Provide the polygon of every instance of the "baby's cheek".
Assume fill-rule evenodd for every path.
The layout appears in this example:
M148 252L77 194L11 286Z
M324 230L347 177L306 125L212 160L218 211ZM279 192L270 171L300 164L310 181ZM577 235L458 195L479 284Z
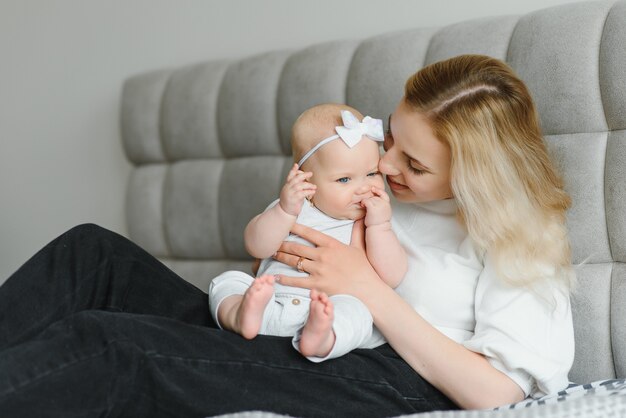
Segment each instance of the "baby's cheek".
M385 185L382 174L378 176L377 175L374 181L374 186L375 186L380 189L384 189L385 187Z

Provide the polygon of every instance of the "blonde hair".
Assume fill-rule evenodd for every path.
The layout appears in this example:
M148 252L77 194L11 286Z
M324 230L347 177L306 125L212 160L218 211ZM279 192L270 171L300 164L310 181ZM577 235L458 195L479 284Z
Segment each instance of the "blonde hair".
M294 164L296 163L311 149L321 141L335 134L335 127L343 125L341 114L341 110L348 110L354 114L359 120L363 120L363 115L355 109L344 104L328 103L314 106L306 110L297 118L292 127L291 136L291 144Z
M573 286L575 277L571 265L571 254L565 221L570 199L563 189L563 181L552 165L541 132L537 113L528 89L506 64L490 57L477 55L463 55L427 66L409 78L405 86L405 103L428 119L436 137L451 148L451 186L459 208L458 216L466 227L470 236L494 261L495 267L505 281L513 285L526 286L545 283L542 279L551 278L557 286L567 291Z

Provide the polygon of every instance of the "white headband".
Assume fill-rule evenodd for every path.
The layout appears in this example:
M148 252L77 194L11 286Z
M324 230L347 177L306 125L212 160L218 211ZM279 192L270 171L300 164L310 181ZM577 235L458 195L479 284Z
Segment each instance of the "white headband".
M350 149L360 142L361 138L365 135L374 141L381 142L384 140L383 127L382 120L373 118L366 116L361 123L349 110L341 110L342 121L344 125L335 127L337 134L323 140L316 145L303 156L298 163L298 167L301 167L304 162L315 152L322 146L329 142L336 139L341 138Z

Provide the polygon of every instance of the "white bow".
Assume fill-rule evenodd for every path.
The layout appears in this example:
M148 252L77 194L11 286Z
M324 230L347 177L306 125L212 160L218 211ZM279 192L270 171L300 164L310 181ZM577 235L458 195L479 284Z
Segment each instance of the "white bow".
M349 110L342 110L341 115L344 126L335 126L336 134L321 141L303 156L298 163L299 167L315 152L322 146L331 141L336 139L341 138L348 147L352 148L361 140L364 135L375 141L380 142L384 140L382 120L373 118L366 116L361 123Z
M376 141L381 142L384 140L382 120L369 117L371 116L366 116L361 123L349 110L342 110L341 113L342 119L344 126L337 126L335 129L340 138L344 141L349 148L354 147L361 139L365 135Z

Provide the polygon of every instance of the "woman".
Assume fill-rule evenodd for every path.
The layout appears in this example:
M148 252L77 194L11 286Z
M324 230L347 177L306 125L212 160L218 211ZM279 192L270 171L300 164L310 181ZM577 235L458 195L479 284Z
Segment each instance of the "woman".
M568 292L573 280L565 224L565 212L570 202L550 162L539 129L536 113L527 89L504 63L484 56L461 56L423 68L406 82L404 97L391 117L380 167L397 202L395 228L410 257L408 273L396 293L382 282L368 263L363 248L363 228L355 228L351 247L297 225L294 232L317 244L317 249L285 243L275 258L311 273L308 279L279 277L284 284L318 289L329 294L348 293L363 301L389 344L373 350L357 350L336 360L314 365L294 353L287 338L261 336L249 342L234 334L215 329L206 306L206 295L174 274L142 250L121 237L94 226L77 227L52 242L32 258L0 288L0 371L0 408L5 416L204 416L243 410L263 410L299 416L388 416L438 409L495 407L564 388L573 357L573 334Z

